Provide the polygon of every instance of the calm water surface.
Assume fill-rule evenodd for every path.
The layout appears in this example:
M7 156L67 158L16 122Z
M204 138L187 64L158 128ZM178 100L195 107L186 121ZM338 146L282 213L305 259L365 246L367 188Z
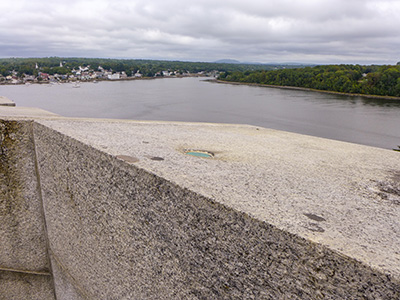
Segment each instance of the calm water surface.
M391 149L400 145L400 101L371 99L359 97L351 97L312 92L210 83L198 78L167 79L105 82L93 83L81 83L81 88L73 88L73 84L0 86L0 95L5 96L14 101L19 106L38 107L64 116L77 117L110 118L141 120L159 120L248 124L345 141Z

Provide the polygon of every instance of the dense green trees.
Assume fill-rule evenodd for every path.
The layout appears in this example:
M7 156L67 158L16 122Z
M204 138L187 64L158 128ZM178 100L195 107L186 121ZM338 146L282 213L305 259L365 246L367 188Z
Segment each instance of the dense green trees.
M71 73L73 69L90 65L91 69L96 70L100 66L107 70L118 72L125 71L128 76L132 76L138 71L146 77L152 77L161 71L172 71L180 74L187 73L210 72L215 70L222 72L218 78L225 81L299 87L348 93L390 96L400 97L400 62L395 65L386 65L382 66L374 65L367 66L355 65L326 65L310 67L286 65L240 64L194 62L173 61L108 59L98 58L70 58L48 57L46 58L16 58L0 59L0 77L15 74L20 77L24 75L36 75L40 72L63 75Z
M72 58L48 57L46 58L14 58L0 59L0 73L4 76L10 75L12 71L22 74L33 75L39 71L51 74L68 74L74 69L78 69L79 66L86 66L90 65L91 69L96 70L100 66L107 70L111 70L115 72L120 72L125 71L128 76L131 76L138 71L145 76L152 77L158 72L163 71L176 71L181 74L189 72L192 73L197 73L202 71L206 72L210 72L215 70L224 72L228 72L253 70L271 70L275 68L289 68L294 66L276 65L249 64L206 63L202 62L163 61L153 60L127 59L82 58ZM36 69L36 63L40 69ZM62 67L59 65L62 61Z
M373 65L369 66L353 65L329 65L291 69L287 69L268 71L263 70L259 71L245 72L225 72L220 75L219 79L227 81L273 85L299 87L315 89L348 93L389 96L393 96L400 97L400 64L394 66L388 65L381 66Z

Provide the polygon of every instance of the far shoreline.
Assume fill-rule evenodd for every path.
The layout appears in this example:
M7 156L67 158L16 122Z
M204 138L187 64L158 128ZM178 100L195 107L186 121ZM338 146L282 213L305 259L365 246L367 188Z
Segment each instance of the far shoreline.
M45 84L43 85L52 84L59 84L78 83L82 83L105 82L111 82L124 81L147 80L153 80L171 78L178 78L201 77L209 77L209 76L198 74L191 74L189 75L184 75L166 76L144 77L146 76L140 77L130 77L115 79L102 78L88 79L83 80L75 78L73 79L63 80L51 81L49 80L39 81L13 82L0 82L0 86L3 85L9 85L14 86L27 85L31 84L33 85L40 84L38 85Z
M302 87L286 86L273 85L253 83L239 82L232 82L215 79L211 79L206 81L213 82L223 84L242 85L260 87L272 88L285 89L316 92L331 94L335 95L339 95L355 97L361 97L374 99L391 100L400 101L400 97L375 95L361 94L347 93L332 91L315 89Z
M254 83L238 82L234 82L219 80L215 78L211 79L203 80L212 83L252 86L256 87L273 88L295 90L316 92L329 94L346 96L355 97L361 97L365 98L374 99L389 100L400 101L400 97L375 95L361 94L348 93L325 90L314 89L310 88L290 86L271 85L265 84ZM73 80L55 81L50 81L20 82L16 83L6 82L0 82L0 86L3 85L14 85L12 86L35 84L57 84L80 83L86 83L101 82L105 81L110 82L123 81L146 80L151 80L171 78L177 78L200 77L209 78L209 76L202 75L198 74L192 74L184 76L180 75L170 76L144 77L131 77L116 79L99 78L95 79L83 80L77 79Z

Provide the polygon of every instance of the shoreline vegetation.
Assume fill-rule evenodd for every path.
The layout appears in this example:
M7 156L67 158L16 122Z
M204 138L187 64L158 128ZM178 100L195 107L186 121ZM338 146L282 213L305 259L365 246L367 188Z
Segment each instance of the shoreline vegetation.
M400 101L400 62L394 65L325 65L309 66L305 65L271 64L221 63L168 61L132 59L76 58L48 57L46 58L12 58L0 59L0 85L46 84L77 83L105 81L146 80L162 78L203 77L216 78L214 82L264 87L309 91L348 96Z
M197 75L216 76L221 72L251 71L260 70L268 70L299 67L299 65L271 64L247 64L245 63L233 64L217 62L212 63L208 62L194 62L172 61L129 59L80 58L46 57L48 58L12 58L0 59L0 83L9 84L51 82L105 80L126 80L143 78L164 77L195 76Z
M396 65L372 65L368 66L354 65L323 65L312 67L266 71L224 72L220 74L218 78L221 82L252 85L313 91L350 96L359 96L380 99L400 100L400 62Z
M206 81L222 84L238 85L242 85L258 87L283 89L294 90L307 91L323 93L330 94L347 96L356 97L361 97L374 99L391 100L395 100L400 101L400 97L392 96L384 96L376 95L362 94L348 93L332 91L315 89L302 87L290 86L271 85L267 84L253 83L239 82L235 82L225 81L217 79L210 79Z
M122 81L146 80L152 80L170 78L179 78L196 77L200 77L209 78L210 76L198 74L189 74L184 76L178 75L171 76L143 77L130 77L114 79L103 78L89 79L70 79L66 80L48 81L23 82L22 81L16 82L0 82L0 85L20 85L41 84L47 85L50 84L57 84L80 83L93 83L105 81L109 82Z

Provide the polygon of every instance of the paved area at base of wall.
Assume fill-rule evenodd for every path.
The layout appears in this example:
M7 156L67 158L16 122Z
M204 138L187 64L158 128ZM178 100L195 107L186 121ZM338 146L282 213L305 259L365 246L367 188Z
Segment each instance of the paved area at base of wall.
M55 299L54 290L52 284L52 280L50 275L42 275L25 273L13 272L9 272L0 270L0 299L5 300L15 299L22 300L50 300Z

